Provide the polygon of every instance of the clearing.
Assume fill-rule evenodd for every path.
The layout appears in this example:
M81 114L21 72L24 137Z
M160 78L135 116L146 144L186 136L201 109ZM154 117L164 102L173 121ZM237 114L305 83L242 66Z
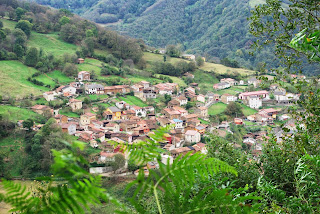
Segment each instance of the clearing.
M219 102L211 106L208 110L208 114L211 115L217 115L224 112L227 106L228 105L221 102Z
M54 71L49 73L43 74L40 75L35 78L36 79L39 81L43 82L46 85L50 85L52 89L53 88L55 87L57 83L53 80L57 80L59 84L64 85L64 84L68 84L74 80L68 77L60 71L56 70Z
M65 42L59 38L59 35L54 33L55 34L41 34L33 31L28 41L28 46L33 47L40 49L38 50L43 49L45 52L53 54L56 57L60 57L64 55L66 53L71 54L75 54L77 47L76 45Z
M38 71L33 68L25 66L25 65L18 61L10 61L4 60L6 61L0 61L0 80L1 78L0 86L1 90L0 91L0 95L4 96L7 95L16 97L21 98L31 94L35 95L39 95L48 90L48 88L41 86L36 85L28 81L27 78L31 76Z
M40 115L36 113L29 109L27 109L11 106L4 105L0 105L0 114L3 114L8 116L11 121L25 120L30 118L33 119L36 117L39 117Z
M140 107L144 107L149 106L142 101L142 100L137 97L133 96L127 96L125 97L121 97L115 98L119 101L124 101L130 105L135 105Z
M225 66L221 64L217 64L213 63L205 62L203 66L199 68L205 71L212 72L213 72L221 74L229 73L231 74L237 72L241 75L246 76L251 75L255 73L256 72L248 69L238 68L233 68ZM147 63L147 68L148 68L152 67L152 63L157 62L163 62L163 55L159 54L156 54L148 52L144 52L143 60L144 59L145 59ZM183 61L190 62L190 61L179 58L167 57L167 62L173 63L174 64L180 61Z

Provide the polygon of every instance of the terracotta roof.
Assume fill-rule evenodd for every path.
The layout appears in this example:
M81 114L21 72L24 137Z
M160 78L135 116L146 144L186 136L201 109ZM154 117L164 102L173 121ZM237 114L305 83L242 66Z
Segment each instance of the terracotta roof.
M184 134L187 135L197 135L195 134L200 133L194 130L189 130Z

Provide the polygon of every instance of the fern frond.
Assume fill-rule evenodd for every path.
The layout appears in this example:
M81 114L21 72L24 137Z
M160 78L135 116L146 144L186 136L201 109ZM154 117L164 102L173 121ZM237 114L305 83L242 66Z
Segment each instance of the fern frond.
M159 170L150 170L148 178L144 176L144 173L140 172L134 184L136 188L134 195L131 201L135 206L138 211L144 213L145 211L138 202L143 197L146 192L152 192L157 204L159 213L210 213L214 212L219 213L236 213L237 210L245 211L251 209L246 206L241 206L245 200L241 201L242 198L236 199L228 193L228 189L216 189L211 185L207 185L198 191L194 191L194 186L200 183L209 183L210 179L221 173L231 173L237 176L237 173L235 169L226 163L214 158L207 158L205 155L198 153L193 154L189 153L183 157L181 155L173 161L172 165L165 165L158 161L159 166ZM159 196L164 198L164 203L160 203Z

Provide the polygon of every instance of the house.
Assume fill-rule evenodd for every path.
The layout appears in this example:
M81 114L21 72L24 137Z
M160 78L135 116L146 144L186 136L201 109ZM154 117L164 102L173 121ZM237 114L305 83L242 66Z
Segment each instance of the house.
M231 87L231 85L230 84L226 82L221 82L223 83L218 83L213 85L213 88L216 90L220 90L225 89Z
M181 57L188 60L195 61L196 58L195 55L189 54L183 54Z
M184 96L181 95L181 96L176 97L176 100L179 101L180 106L185 105L188 103L188 99Z
M180 106L180 102L176 99L172 99L174 100L169 101L167 106L170 108L172 108L176 106Z
M242 125L243 124L243 120L240 118L234 118L234 123L238 125Z
M63 115L58 114L54 116L55 119L57 123L68 123L68 117L64 115Z
M248 120L253 122L256 121L256 115L251 115L247 116L247 118Z
M221 79L220 82L221 83L227 83L231 86L233 86L237 84L237 81L235 79L229 78L223 78L225 79Z
M154 85L154 86L157 91L158 89L158 93L162 95L167 94L167 95L171 95L176 91L179 89L178 84L174 83L160 83L156 85Z
M85 62L86 61L82 58L78 58L77 61L78 64L81 64Z
M51 101L55 99L55 96L59 95L54 91L51 91L43 93L43 97L47 100L45 101Z
M284 114L280 116L279 119L280 121L284 121L289 119L292 117L288 116L290 115Z
M84 87L84 83L80 82L71 82L69 85L77 89L80 89L83 85Z
M183 108L179 106L175 106L171 108L175 111L178 111L180 113L181 117L183 117L188 115L188 111Z
M180 155L184 156L185 155L189 152L191 152L191 149L188 147L179 147L181 148L177 148L170 151L171 154L173 158L175 158L179 156Z
M76 124L74 123L60 123L59 125L61 126L62 130L64 133L68 133L70 135L74 135L76 132Z
M100 85L102 84L97 84L93 83L95 84L86 84L85 87L85 92L88 94L104 94L104 86Z
M140 84L143 85L143 88L146 89L151 87L150 82L146 81L141 81Z
M130 109L123 111L121 115L121 116L123 120L127 120L135 116L136 114L134 110Z
M208 152L207 147L206 149L206 144L202 143L198 143L192 146L195 150L197 152L201 152L203 154L207 154Z
M130 86L126 85L117 85L113 86L108 86L104 87L104 93L107 94L111 95L122 94L130 93L130 90L131 92Z
M253 85L255 88L258 87L261 82L261 80L259 80L255 77L253 77L248 80L248 85Z
M220 125L217 126L218 129L228 129L229 127L229 122L225 121L222 121Z
M146 106L148 107L144 107L144 111L145 110L147 114L154 113L155 109L153 106Z
M116 107L118 107L120 109L125 109L127 104L125 101L120 101L115 103Z
M230 104L228 103L233 102L237 100L237 97L233 95L227 94L223 94L221 97L221 101L226 104Z
M184 128L183 125L183 121L179 119L174 119L172 120L174 125L175 125L175 129L183 129Z
M201 94L197 96L197 101L204 103L205 103L206 100L204 95Z
M104 163L107 162L114 162L115 160L115 155L119 154L120 155L125 155L121 153L112 153L102 152L104 151L100 152L100 161Z
M92 120L96 120L96 115L92 113L88 112L89 113L86 113L80 116L80 125L82 126L86 126L90 124Z
M32 110L37 113L42 115L46 114L50 114L53 115L53 108L52 110L49 106L41 105L36 105L30 108L32 109Z
M135 84L131 86L132 90L135 92L142 92L144 88L145 87L141 84Z
M175 110L172 108L166 108L162 110L162 112L165 116L171 120L175 119L179 119L181 117L181 113L179 111Z
M69 102L69 106L71 107L72 111L76 111L77 110L82 109L82 101L80 100L74 99L70 99Z
M147 115L146 116L147 113L145 109L141 107L136 106L132 106L131 109L135 111L135 116L140 117L146 117Z
M272 117L274 120L279 112L278 110L271 108L268 109L263 109L259 110L259 114L265 114Z
M256 114L256 121L259 122L263 122L261 123L268 122L272 122L273 120L272 116L269 116L268 114L261 112L260 112Z
M64 96L71 96L76 94L77 89L74 87L70 86L66 86L62 88L61 91Z
M202 125L199 125L195 127L195 131L199 132L201 135L205 134L206 129L207 128Z
M239 94L239 99L243 100L247 100L251 97L249 96L257 96L263 99L266 98L264 99L269 99L269 92L265 90L260 91L246 92Z
M112 115L111 121L112 120L120 120L121 118L121 110L119 108L112 106L114 107L111 107L107 108L105 112L103 112L107 115ZM109 117L108 119L110 119Z
M109 123L104 126L105 130L111 131L114 132L119 132L120 130L120 125L116 123Z
M89 81L90 79L90 72L86 71L82 71L78 72L78 80L81 81Z
M248 106L251 108L255 109L259 109L262 105L262 100L259 96L255 95L251 96L249 96L248 102Z
M163 127L171 124L169 119L168 118L160 117L161 118L157 118L157 120L160 124L160 126L164 126Z
M279 85L277 84L271 84L269 88L270 88L271 91L273 91L279 88Z
M132 121L128 120L129 121L122 121L120 124L120 131L130 132L133 131L134 128L137 128L138 125L136 121Z
M197 114L200 118L204 118L208 117L208 108L204 106L202 107L200 107L195 110L195 114Z
M193 79L194 77L194 75L188 72L187 72L182 75L188 78Z
M194 130L188 130L185 134L185 142L188 143L196 143L200 142L201 138L201 137L200 133Z
M245 81L244 80L240 80L239 83L239 85L245 85Z
M151 88L147 88L143 89L143 97L146 99L153 99L157 98L157 91Z

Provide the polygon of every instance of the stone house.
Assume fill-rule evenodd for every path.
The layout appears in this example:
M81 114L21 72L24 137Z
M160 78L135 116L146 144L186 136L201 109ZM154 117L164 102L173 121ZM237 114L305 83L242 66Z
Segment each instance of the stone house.
M103 86L100 84L86 84L85 86L85 90L86 94L104 94L104 86Z
M251 108L255 109L259 109L262 105L262 100L259 96L255 95L254 96L250 96L248 100L248 106Z
M195 108L195 114L197 114L200 118L204 118L208 117L208 108L204 106L200 107L199 106L196 110Z
M50 101L55 100L55 96L59 95L54 91L51 91L43 93L43 97L47 100L45 101Z
M86 113L80 116L80 125L82 126L86 126L90 124L92 120L96 120L96 115L92 113L88 112L89 113Z
M86 71L80 71L78 74L78 80L81 81L89 81L90 79L90 72Z
M52 110L49 106L41 105L36 105L30 108L32 109L32 110L37 113L42 115L46 114L46 113L54 115L53 114L53 108Z
M82 109L82 101L80 100L74 99L70 99L69 102L69 106L71 107L72 111L76 111L77 110Z
M201 138L201 137L200 133L194 130L188 130L185 134L185 142L188 143L196 143L200 142Z
M221 97L221 101L226 104L230 104L228 103L233 102L237 100L237 97L233 95L227 94L223 94Z
M60 123L62 124L58 124L61 126L62 130L64 133L68 133L70 135L74 135L76 132L76 124L72 123Z

